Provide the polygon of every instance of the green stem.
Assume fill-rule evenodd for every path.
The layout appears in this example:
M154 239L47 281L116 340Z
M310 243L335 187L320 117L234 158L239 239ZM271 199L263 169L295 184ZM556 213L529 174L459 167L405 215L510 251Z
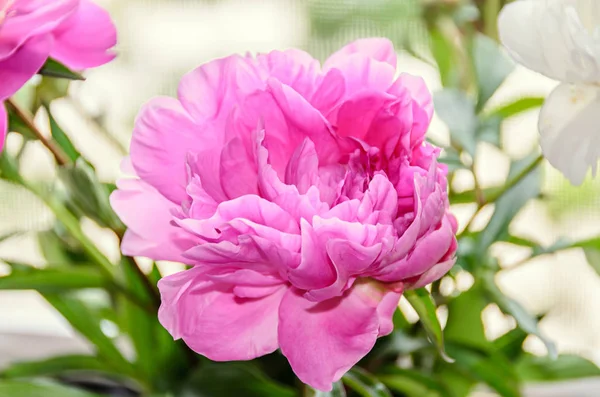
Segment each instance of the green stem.
M486 198L485 202L488 203L495 202L523 179L526 177L540 165L544 158L543 155L540 154L535 160L520 172L514 177L508 181L502 189L491 194Z
M498 41L498 36L497 21L498 15L501 9L501 0L486 0L484 4L484 8L483 13L485 34L494 39Z
M146 290L150 298L152 303L155 307L159 307L161 302L160 294L158 290L150 281L148 277L144 274L135 261L134 258L128 257L123 257L122 263L130 268L142 284Z

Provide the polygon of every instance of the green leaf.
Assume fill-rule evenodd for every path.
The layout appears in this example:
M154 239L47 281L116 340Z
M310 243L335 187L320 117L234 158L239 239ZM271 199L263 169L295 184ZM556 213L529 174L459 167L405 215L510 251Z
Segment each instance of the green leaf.
M69 322L72 327L96 347L97 354L108 363L116 370L123 371L125 375L131 371L131 364L126 360L110 338L103 333L100 327L101 319L80 300L68 294L44 294L44 298Z
M455 61L453 45L440 31L439 29L432 29L430 32L430 46L432 54L437 64L442 84L445 87L452 86L452 82L456 78L454 70Z
M520 328L517 327L501 336L493 341L494 349L503 355L509 360L513 361L523 354L523 344L528 335L527 333Z
M49 57L46 63L42 67L38 73L43 76L66 79L71 80L86 80L83 76L78 73L74 72L59 62Z
M59 169L59 178L67 189L69 202L74 205L86 215L101 225L118 231L124 229L122 224L112 209L109 199L109 191L107 187L98 181L97 176L94 170L83 158L79 158L74 165L64 166Z
M0 380L0 397L100 397L99 395L86 392L81 390L60 385L55 383L45 382L31 382L7 380Z
M252 362L229 362L227 363L208 363L200 368L184 386L182 391L177 397L226 397L233 396L256 397L295 397L296 393L293 389L278 384L264 376Z
M311 388L307 384L306 386L309 391L305 395L308 397L347 397L346 391L342 382L339 381L334 383L331 391L327 392L322 391Z
M393 397L385 385L381 382L373 375L365 371L358 367L354 367L343 376L342 380L345 385L362 397Z
M449 172L451 172L459 169L463 169L467 168L460 158L460 154L454 149L450 147L451 148L444 148L443 152L439 159L439 162L447 165Z
M508 361L501 356L497 355L491 355L483 351L458 344L448 342L447 347L449 353L455 360L455 366L462 372L486 384L504 397L520 397L518 380L514 371Z
M402 369L394 366L383 368L382 372L377 374L377 378L391 390L402 394L407 397L441 397L445 395L442 385L436 380L423 372L415 370Z
M489 143L499 148L501 144L500 139L500 135L502 120L499 116L492 116L480 120L477 131L477 139L480 141L484 141Z
M451 299L448 305L448 320L444 332L445 341L451 341L483 349L487 348L491 345L486 338L481 314L488 302L479 284L475 284L472 288L465 292L461 293L458 297Z
M50 106L48 104L44 104L44 107L48 115L51 133L54 140L72 162L75 162L81 155L76 148L75 148L67 134L61 128L56 121L50 110Z
M508 235L508 229L511 222L516 215L528 201L538 196L541 190L541 167L538 165L498 199L495 203L495 207L494 212L487 226L479 235L478 253L483 256L491 244L499 240L504 240ZM533 163L538 156L536 152L512 164L509 172L508 181L515 177Z
M453 89L448 89L439 92L434 95L434 99L435 109L438 115L446 124L450 132L452 141L457 144L473 156L476 149L476 135L478 124L478 120L475 111L475 105L471 99L463 92Z
M582 357L574 355L561 355L556 359L551 359L547 357L538 357L531 355L527 355L517 362L516 367L516 371L522 381L532 382L555 381L575 379L600 376L600 369L592 362Z
M531 315L516 301L505 295L497 286L494 279L494 274L491 272L487 272L483 277L486 292L491 300L496 303L503 312L510 315L514 318L521 329L527 333L535 335L541 339L547 348L549 356L555 358L557 355L557 351L554 343L543 334L541 332L539 328L537 319Z
M600 275L600 250L593 248L584 248L584 252L588 263L596 273Z
M545 97L524 97L526 98L521 98L511 103L504 105L489 112L490 117L497 116L501 117L503 119L509 118L524 112L531 110L536 109L542 106L545 100Z
M431 342L434 344L441 355L446 361L453 361L446 354L444 348L444 339L441 326L437 317L435 304L428 291L424 288L419 288L421 289L405 291L404 294L405 297L419 316L421 322Z
M20 184L23 180L19 173L19 165L17 159L9 155L7 150L3 150L5 151L0 151L0 178L15 183Z
M497 42L490 38L482 34L478 34L473 38L472 54L477 82L479 87L479 95L477 109L482 109L506 78L514 69L514 63L506 56Z
M106 365L97 358L93 356L75 355L59 356L40 361L18 362L11 365L6 369L0 372L0 376L7 378L44 377L45 376L56 376L67 372L82 371L107 372L111 372Z
M91 288L102 288L107 286L107 281L96 269L90 268L72 268L70 269L31 269L27 271L14 271L8 275L0 278L0 290L25 290L29 289L38 291L44 293L61 292L65 290Z

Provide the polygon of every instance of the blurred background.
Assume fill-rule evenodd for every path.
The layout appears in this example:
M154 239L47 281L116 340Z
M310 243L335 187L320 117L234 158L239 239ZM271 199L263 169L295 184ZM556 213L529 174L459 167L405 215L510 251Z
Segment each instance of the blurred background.
M439 22L438 10L453 7L460 1L377 0L99 0L112 14L119 31L118 59L108 65L88 72L86 83L71 83L68 95L52 103L53 114L79 150L95 167L102 182L113 182L118 177L121 158L126 154L135 116L142 104L154 95L174 95L181 75L208 60L234 53L259 52L296 47L305 49L320 60L344 44L358 37L381 36L390 38L397 46L400 70L422 76L434 93L442 88L440 75L429 52L430 25ZM600 301L600 277L589 264L582 249L571 249L530 259L532 249L506 243L496 243L489 248L501 267L497 281L503 292L517 300L531 313L541 316L540 329L557 344L558 352L577 354L600 365ZM510 226L510 232L546 247L564 240L583 240L600 234L600 185L590 179L581 187L571 187L561 175L545 164L542 195L544 200L530 200ZM42 297L33 291L0 291L0 366L16 360L39 358L60 353L86 351L88 347ZM44 234L53 224L53 217L33 195L17 186L0 180L0 237L0 260L43 265L52 246L53 233ZM503 122L500 127L500 146L483 143L478 146L476 174L481 188L497 186L505 181L511 161L521 158L536 148L538 109L531 109ZM497 107L523 97L544 97L557 83L517 66L486 106ZM23 172L28 178L41 180L55 177L52 159L42 146L32 142L22 155ZM515 327L514 319L504 315L495 304L489 304L482 313L487 338L494 339ZM555 387L539 386L528 389L531 396L598 396L600 386L592 381L583 381L559 395ZM114 234L90 221L84 223L84 229L111 259L119 257L118 240ZM474 178L470 172L457 171L452 184L456 192L474 190ZM447 125L436 117L431 127L430 137L437 142L448 144L449 136ZM477 205L471 203L452 205L463 229L474 213ZM485 0L461 9L465 20L484 18ZM451 291L468 289L473 281L468 272L456 274L454 285L441 285ZM542 355L546 350L540 340L530 335L523 345L526 351ZM484 227L493 211L485 207L472 221L472 231ZM178 264L160 263L163 274L182 269ZM8 149L20 145L20 136L12 133L8 140ZM41 129L45 126L44 114L37 115ZM29 91L40 89L35 80L30 83ZM110 335L111 325L108 321L103 330ZM475 395L489 395L484 389ZM439 314L444 322L443 309Z

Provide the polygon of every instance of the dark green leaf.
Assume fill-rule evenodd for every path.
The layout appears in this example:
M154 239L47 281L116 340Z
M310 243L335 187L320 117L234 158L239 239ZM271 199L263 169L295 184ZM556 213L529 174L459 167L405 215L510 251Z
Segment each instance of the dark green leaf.
M98 288L106 287L107 283L105 278L95 269L91 268L72 268L70 269L31 269L27 271L18 271L14 270L11 274L0 278L0 290L25 290L30 289L45 293L59 292L71 289Z
M22 182L22 179L19 173L19 166L17 161L14 157L10 156L6 150L0 152L0 178L18 184Z
M449 353L455 360L456 367L470 376L486 384L504 397L520 397L519 386L517 378L509 362L499 355L489 355L485 352L458 344L448 343L447 348Z
M512 361L516 360L519 356L523 354L523 344L528 335L527 333L520 328L515 328L493 341L494 349L503 355L508 359Z
M75 162L81 155L77 150L72 143L70 139L58 124L55 119L50 110L50 108L46 103L44 106L48 115L49 119L51 133L54 140L72 162Z
M451 299L448 305L448 320L444 331L444 335L447 341L451 341L484 349L491 345L486 339L481 314L488 302L479 284L475 284L472 288L465 292L461 293L458 297Z
M342 380L345 385L362 397L393 397L387 388L387 387L374 376L358 367L354 367L343 376Z
M99 395L86 392L79 389L71 388L54 383L46 382L31 382L7 380L0 380L0 397L100 397Z
M101 319L80 300L72 296L65 294L44 294L44 298L57 310L61 313L66 320L70 323L72 327L96 347L98 355L105 360L116 370L123 371L125 375L130 371L131 365L116 347L112 340L103 333L100 327Z
M421 322L427 334L431 341L436 347L444 359L448 361L453 361L446 354L444 348L444 339L441 326L437 317L435 304L429 292L424 288L419 288L421 289L405 291L404 295L405 297L419 316Z
M474 64L475 72L479 87L478 110L482 109L506 78L514 69L514 64L503 52L499 44L492 39L482 34L478 34L473 38L472 55Z
M383 383L391 390L402 394L407 397L440 397L445 395L442 385L438 381L431 377L420 371L403 369L396 367L387 367L382 372L377 374L378 379Z
M551 357L557 357L557 351L554 343L541 333L539 328L537 319L531 315L516 301L505 295L497 286L494 279L494 274L491 272L487 272L483 277L486 292L491 300L496 303L503 312L512 316L516 321L519 327L527 333L535 335L541 339L545 345L548 351L548 355Z
M447 165L450 172L460 169L464 169L467 168L460 158L460 154L453 148L444 148L443 152L439 159L439 162Z
M435 109L439 117L445 122L449 129L452 141L457 144L473 156L476 149L476 135L478 124L478 120L475 113L475 106L472 100L463 92L453 89L447 89L435 94L434 99Z
M67 372L80 371L111 372L106 365L97 358L92 356L73 355L67 356L59 356L40 361L19 362L12 364L6 369L0 372L0 376L7 378L44 377L45 376L56 376Z
M49 77L66 79L71 80L85 80L83 76L77 73L72 71L64 65L57 61L51 58L49 58L40 70L38 74Z
M470 395L472 388L476 385L477 380L467 374L460 372L457 366L453 364L442 363L436 371L441 384L444 386L444 396L455 397L466 397Z
M495 210L487 226L479 235L479 251L480 255L484 255L490 245L496 241L505 239L508 234L508 229L511 222L516 215L528 201L538 196L541 190L541 167L538 165L498 199L495 203ZM512 164L508 178L509 181L534 162L538 156L536 152Z
M229 362L227 363L210 363L200 368L197 372L184 387L178 397L226 397L233 396L256 397L295 397L296 393L290 388L278 384L264 376L252 362Z
M489 113L491 117L495 115L505 119L511 117L529 110L536 109L542 106L545 100L545 97L527 97L516 100L516 101L493 110Z
M560 355L557 359L553 359L546 357L539 357L528 355L519 360L516 366L516 371L522 381L557 381L600 376L600 369L590 361L582 357L574 355Z

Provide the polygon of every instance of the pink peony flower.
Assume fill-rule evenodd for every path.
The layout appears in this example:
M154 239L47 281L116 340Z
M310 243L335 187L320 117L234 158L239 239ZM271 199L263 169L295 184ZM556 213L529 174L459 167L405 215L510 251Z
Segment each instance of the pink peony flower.
M113 59L114 55L108 51L116 44L116 31L107 12L89 0L0 0L0 102L14 94L41 68L49 56L54 58L71 68L79 70L101 65ZM4 106L0 103L0 150L2 149L7 127L7 118Z
M377 338L393 331L392 316L404 289L421 287L443 276L454 264L456 221L448 211L446 168L436 162L440 150L423 141L433 112L431 97L421 79L404 73L396 78L396 56L392 44L386 39L367 39L354 42L333 55L322 65L301 50L275 51L255 58L236 56L215 60L185 75L179 87L178 99L158 98L146 105L136 122L131 149L131 165L136 178L121 180L111 198L113 207L129 227L122 244L124 254L187 263L192 268L159 281L162 302L158 318L175 338L181 338L195 351L215 361L248 360L281 349L299 378L317 389L326 390L373 348Z

